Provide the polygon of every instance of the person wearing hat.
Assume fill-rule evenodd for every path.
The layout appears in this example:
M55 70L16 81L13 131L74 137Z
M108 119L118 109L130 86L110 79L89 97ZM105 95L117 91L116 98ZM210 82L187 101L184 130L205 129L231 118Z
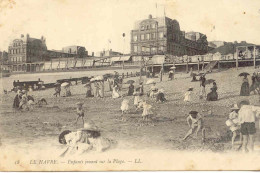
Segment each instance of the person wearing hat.
M231 107L231 112L228 117L228 121L227 119L226 124L229 128L230 126L230 129L232 133L232 138L231 143L232 141L231 145L232 143L232 150L234 147L234 143L235 139L239 133L240 135L240 144L242 144L242 135L240 131L240 125L238 119L238 114L239 108L237 104L234 104L232 108Z
M144 91L143 82L140 82L139 84L140 92L141 97L144 93Z
M199 131L201 130L202 132L202 140L204 143L205 137L205 129L203 125L203 121L201 115L196 111L191 111L190 110L189 115L187 118L187 123L190 129L188 131L183 139L184 140L185 140L191 135L195 132L197 138L197 136Z
M21 91L22 90L18 90L13 102L13 108L17 108L18 109L20 104L21 98L22 100L22 95L23 95Z
M19 104L19 109L23 109L28 110L29 109L27 103L28 101L27 94L26 90L22 90L22 97Z
M201 92L200 98L203 98L205 94L205 98L206 96L206 92L205 88L206 84L206 78L204 73L200 78L200 82Z
M57 98L58 94L60 98L61 87L60 83L56 83L55 86L55 93L52 95L55 95Z
M159 89L158 92L158 94L156 96L156 102L165 102L166 100L164 93L164 90L163 89Z
M211 88L211 92L207 94L207 96L206 100L209 101L217 101L218 99L217 86L216 82L213 82L213 87Z
M128 88L128 94L126 95L131 96L132 96L134 92L134 87L133 82L131 82Z
M249 100L243 100L238 103L238 106L240 109L238 113L238 118L239 122L241 125L241 132L243 136L243 140L242 149L243 152L247 152L248 151L247 147L248 143L249 140L249 150L251 153L254 149L254 136L256 132L256 129L255 124L257 120L258 118L259 120L260 111L260 107L251 105L250 104Z
M243 81L241 86L240 95L241 96L249 96L250 94L249 82L247 76L248 75L244 75Z
M172 80L174 77L174 71L171 69L169 72L169 77L168 75L169 80Z
M184 97L184 102L191 102L191 97L193 89L194 88L190 87L189 88L185 94Z
M149 95L151 98L155 98L155 97L158 92L158 87L157 89L156 84L157 83L153 82L151 87L150 90Z
M79 118L81 118L84 126L84 115L83 104L85 103L79 102L78 103L77 101L76 106L77 104L76 113L78 116L76 120L75 124L77 124Z
M63 144L68 146L66 150L61 154L62 157L68 154L82 154L91 150L97 151L100 152L104 151L109 148L111 144L110 140L102 137L100 131L95 125L92 121L92 123L85 122L87 123L84 123L84 127L77 130L78 131L73 132L69 130L66 130L62 132L59 136L59 143Z
M137 111L139 103L141 101L141 97L140 88L136 88L134 94L133 92L134 100L134 105L136 108Z
M93 97L92 92L91 84L89 81L88 84L87 82L85 86L87 90L86 93L86 98L89 97Z

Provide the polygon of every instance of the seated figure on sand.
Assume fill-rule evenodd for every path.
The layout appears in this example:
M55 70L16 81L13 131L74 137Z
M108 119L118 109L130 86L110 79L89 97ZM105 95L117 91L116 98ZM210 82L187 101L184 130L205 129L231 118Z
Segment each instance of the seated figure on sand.
M85 123L83 128L76 130L78 131L72 132L69 130L63 131L59 136L59 142L67 146L67 148L61 155L61 157L68 155L78 155L83 154L87 152L92 151L102 152L106 150L111 147L111 142L109 139L105 138L102 137L100 131L94 124L95 123Z

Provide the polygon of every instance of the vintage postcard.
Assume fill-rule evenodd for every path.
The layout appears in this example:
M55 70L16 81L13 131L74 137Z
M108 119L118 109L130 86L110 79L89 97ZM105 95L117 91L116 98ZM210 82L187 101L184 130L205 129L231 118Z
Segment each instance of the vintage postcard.
M259 170L260 150L260 0L96 0L0 0L0 171L131 171L188 170Z

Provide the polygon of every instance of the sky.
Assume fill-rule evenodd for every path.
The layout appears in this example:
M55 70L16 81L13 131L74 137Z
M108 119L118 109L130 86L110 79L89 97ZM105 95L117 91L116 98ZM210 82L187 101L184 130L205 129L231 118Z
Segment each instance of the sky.
M168 0L0 0L0 51L8 49L8 45L12 40L28 33L34 38L39 38L43 35L46 39L46 43L49 50L53 49L60 50L65 46L74 45L85 46L89 52L96 52L105 49L111 49L125 53L130 53L130 32L134 25L135 21L148 18L149 13L154 17L163 16L165 11L166 16L178 20L182 31L197 31L206 34L209 41L218 40L230 42L237 41L245 41L260 45L260 0ZM125 38L121 35L125 33ZM110 44L108 40L112 40Z

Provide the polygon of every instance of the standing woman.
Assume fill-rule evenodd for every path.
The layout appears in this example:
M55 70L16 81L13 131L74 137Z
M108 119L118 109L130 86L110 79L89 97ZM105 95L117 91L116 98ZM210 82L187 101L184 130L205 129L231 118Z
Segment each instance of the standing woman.
M250 87L250 92L254 91L254 94L256 94L257 83L256 85L257 76L255 72L254 72L251 79L252 79L252 83Z
M241 96L249 96L250 94L249 84L248 80L247 75L244 75L243 82L241 86L240 95Z

